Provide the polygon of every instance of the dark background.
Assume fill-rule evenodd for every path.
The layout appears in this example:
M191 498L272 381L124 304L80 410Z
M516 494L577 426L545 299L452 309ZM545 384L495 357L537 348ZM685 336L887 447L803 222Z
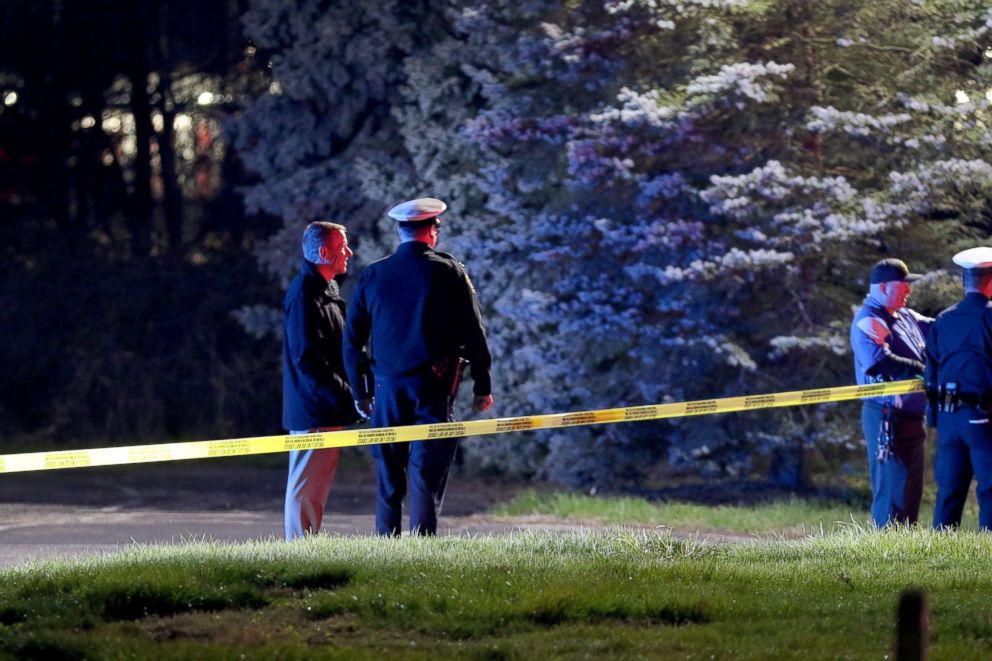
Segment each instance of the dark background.
M239 24L244 2L17 2L5 2L0 10L0 416L0 439L6 451L27 448L59 448L89 444L255 435L279 432L278 346L271 336L256 340L230 314L246 302L281 300L279 283L260 273L251 251L259 238L272 233L279 224L265 215L246 216L237 187L251 182L225 141L224 124L244 97L270 84Z

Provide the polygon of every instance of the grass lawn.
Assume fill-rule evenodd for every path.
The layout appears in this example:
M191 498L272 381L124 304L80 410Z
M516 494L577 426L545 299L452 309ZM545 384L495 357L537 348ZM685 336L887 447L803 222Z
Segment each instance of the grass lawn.
M570 520L599 522L616 525L662 526L669 529L705 532L723 532L789 536L836 531L850 527L852 523L864 525L870 521L870 512L834 501L793 499L745 506L717 506L675 501L665 502L626 497L608 497L561 493L543 494L525 490L508 502L497 505L490 511L495 517L536 515L549 516ZM962 529L977 529L977 508L973 497L968 500L962 522ZM921 524L926 525L932 520L933 498L925 498L920 515Z
M897 597L904 588L918 585L928 591L932 606L932 659L986 659L992 642L992 536L968 532L934 534L926 530L878 532L851 524L840 531L799 540L757 540L742 544L712 545L651 532L618 529L577 534L523 533L499 537L382 540L378 539L321 537L291 544L276 542L224 545L192 543L176 547L132 548L119 555L61 563L46 563L0 573L0 656L11 658L293 659L298 658L588 658L882 658L891 653Z

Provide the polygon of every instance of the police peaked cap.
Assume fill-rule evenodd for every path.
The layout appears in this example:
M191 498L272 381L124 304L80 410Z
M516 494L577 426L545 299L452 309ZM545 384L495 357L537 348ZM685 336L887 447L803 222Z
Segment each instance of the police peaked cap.
M404 202L393 207L386 213L389 217L407 226L422 226L435 225L440 223L438 216L446 210L447 205L439 199L426 197Z
M985 275L992 274L992 248L988 247L976 247L959 252L953 256L953 262L957 265L966 270L975 272L978 275Z

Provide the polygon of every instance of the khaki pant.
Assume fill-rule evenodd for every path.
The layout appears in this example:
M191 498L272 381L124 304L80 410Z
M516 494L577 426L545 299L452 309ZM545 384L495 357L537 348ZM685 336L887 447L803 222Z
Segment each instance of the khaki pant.
M284 522L286 539L291 540L319 532L326 503L340 457L340 447L289 451L289 473L285 495ZM291 435L339 430L343 427L323 427L316 429L301 431L290 431Z

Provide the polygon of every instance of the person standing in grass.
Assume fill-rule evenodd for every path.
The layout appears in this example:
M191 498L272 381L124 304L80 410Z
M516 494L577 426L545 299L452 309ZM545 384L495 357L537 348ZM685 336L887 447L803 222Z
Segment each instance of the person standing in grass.
M372 371L375 377L374 398L361 399L356 405L372 417L372 427L438 423L452 420L452 406L464 358L470 362L475 394L473 405L478 412L492 408L490 353L476 293L462 265L452 256L436 250L445 203L433 198L423 198L396 205L387 214L397 222L401 243L393 254L371 264L363 270L349 305L344 347L345 364L352 387L357 391L361 381L360 365L366 344L370 345ZM457 439L436 439L409 443L391 443L372 446L377 465L376 533L395 537L401 532L402 504L410 482L410 531L422 535L435 535L449 470L457 447Z
M292 434L337 430L357 422L361 417L354 405L354 397L343 366L342 345L346 307L334 278L346 272L349 259L353 254L348 245L346 227L330 222L319 221L308 224L303 233L303 260L300 273L292 282L285 297L283 347L283 426ZM289 473L285 497L284 520L286 540L290 540L318 532L340 455L340 447L289 451Z
M953 257L954 263L963 268L962 280L966 292L963 299L938 315L927 338L927 389L932 401L930 412L938 434L935 461L935 479L938 490L933 522L934 529L959 526L964 506L973 477L977 482L976 492L979 508L979 528L992 531L992 367L992 247L979 247L960 252Z
M853 320L849 331L858 385L922 378L925 367L925 337L933 320L905 307L910 291L910 284L922 276L911 273L903 260L885 258L874 265L871 272L869 293ZM872 488L871 518L879 528L893 523L912 524L917 523L922 493L924 459L926 396L922 392L909 394L864 398L862 410L862 428L867 446L869 470Z

